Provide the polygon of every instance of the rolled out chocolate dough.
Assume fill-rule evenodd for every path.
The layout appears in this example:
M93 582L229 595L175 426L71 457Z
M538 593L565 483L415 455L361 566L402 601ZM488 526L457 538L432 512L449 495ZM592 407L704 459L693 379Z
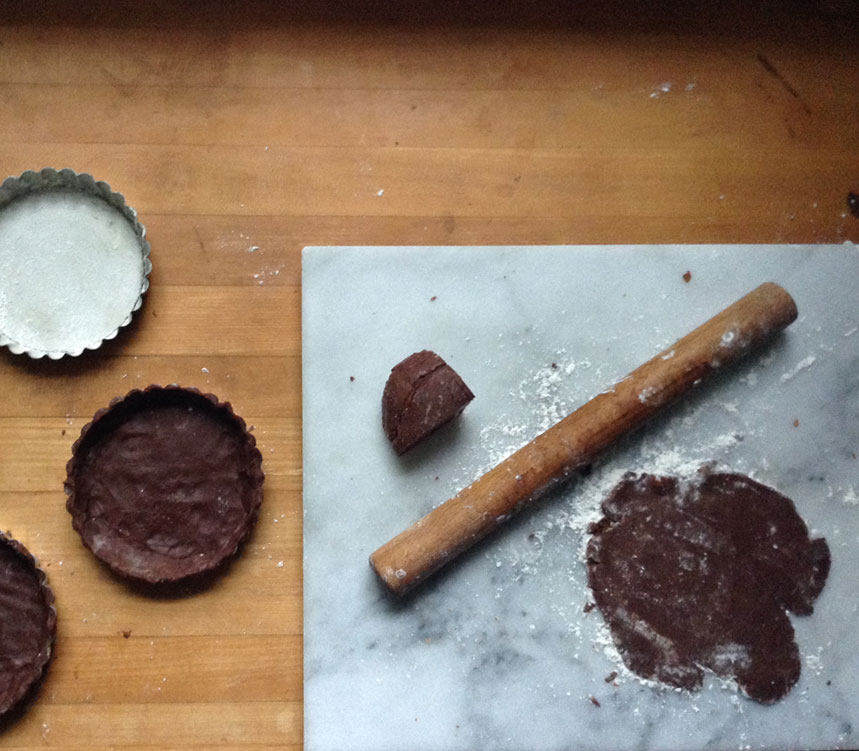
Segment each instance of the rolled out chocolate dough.
M689 690L699 689L706 668L722 677L735 677L742 691L753 700L772 704L786 695L800 676L800 657L787 611L807 616L826 581L831 557L825 538L810 540L807 528L789 498L743 475L703 472L691 481L648 475L627 475L602 503L604 517L592 527L587 552L588 581L625 664L639 676Z

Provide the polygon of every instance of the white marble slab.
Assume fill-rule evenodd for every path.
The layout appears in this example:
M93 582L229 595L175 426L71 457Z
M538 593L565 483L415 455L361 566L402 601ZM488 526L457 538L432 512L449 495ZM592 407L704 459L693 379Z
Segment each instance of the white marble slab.
M810 246L306 248L303 257L305 745L308 751L445 749L665 749L854 748L859 746L859 596L859 251L854 245ZM643 683L621 666L598 611L582 611L589 599L583 554L587 522L597 518L601 498L625 470L687 472L710 459L774 486L792 498L814 534L826 536L834 558L830 577L811 617L792 619L803 660L802 677L788 697L772 707L760 706L714 678L693 695ZM798 302L800 318L769 347L713 381L608 453L586 479L572 480L399 603L385 593L367 564L371 552L521 444L763 281L781 282ZM422 347L435 350L459 372L477 396L459 419L405 457L395 457L380 426L380 395L392 365Z

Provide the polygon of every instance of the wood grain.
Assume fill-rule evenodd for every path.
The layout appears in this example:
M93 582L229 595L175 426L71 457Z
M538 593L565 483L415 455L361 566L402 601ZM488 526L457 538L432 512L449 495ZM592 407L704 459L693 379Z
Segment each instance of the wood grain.
M98 351L70 361L34 362L0 351L0 525L20 537L41 560L55 589L60 617L56 660L31 705L1 728L4 749L298 749L302 747L300 250L304 245L787 242L859 242L859 221L846 208L846 193L859 191L859 54L857 17L798 0L760 3L487 3L482 0L325 0L304 4L250 0L246 3L8 0L0 5L0 156L5 175L43 166L69 166L106 180L138 210L152 245L152 288L131 326ZM268 479L259 527L236 561L207 587L168 599L131 589L94 561L70 528L61 481L72 443L95 410L134 387L171 382L197 386L228 400L255 427Z

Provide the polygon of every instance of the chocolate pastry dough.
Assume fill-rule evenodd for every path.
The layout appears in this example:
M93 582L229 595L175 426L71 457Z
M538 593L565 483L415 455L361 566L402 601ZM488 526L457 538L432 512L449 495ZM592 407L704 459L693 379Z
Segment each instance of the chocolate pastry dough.
M384 388L382 399L382 422L384 431L398 454L402 454L459 414L475 396L461 378L443 359L433 352L425 350L413 354L394 366Z
M53 593L47 584L44 572L37 567L33 557L22 544L0 532L0 666L0 717L16 706L40 678L51 657L56 627L56 615Z
M627 475L602 503L604 517L592 527L587 552L588 579L597 604L607 622L625 664L639 676L691 691L701 687L705 667L721 677L735 677L744 694L762 703L772 703L785 696L800 676L800 657L787 611L808 615L827 578L831 557L825 538L810 540L806 526L789 498L743 475L703 472L691 481L648 475Z
M87 547L114 571L130 578L153 584L178 581L213 570L233 554L254 528L262 498L261 456L251 435L229 404L193 389L154 386L142 391L136 390L97 413L73 447L73 456L67 466L67 507L72 516L73 525Z

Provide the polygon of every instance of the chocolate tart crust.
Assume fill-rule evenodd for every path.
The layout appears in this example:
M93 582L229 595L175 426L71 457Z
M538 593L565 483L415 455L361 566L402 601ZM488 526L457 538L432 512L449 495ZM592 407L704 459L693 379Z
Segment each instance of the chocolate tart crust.
M53 593L47 582L46 574L38 567L34 557L24 546L6 533L0 532L0 640L0 664L4 665L0 673L0 717L5 719L8 715L40 680L51 658L56 634L56 613Z
M66 477L67 509L84 545L115 572L130 579L150 584L174 583L212 572L233 556L249 536L257 520L262 499L262 457L244 421L227 402L193 388L154 385L142 390L133 390L96 413L73 446Z

